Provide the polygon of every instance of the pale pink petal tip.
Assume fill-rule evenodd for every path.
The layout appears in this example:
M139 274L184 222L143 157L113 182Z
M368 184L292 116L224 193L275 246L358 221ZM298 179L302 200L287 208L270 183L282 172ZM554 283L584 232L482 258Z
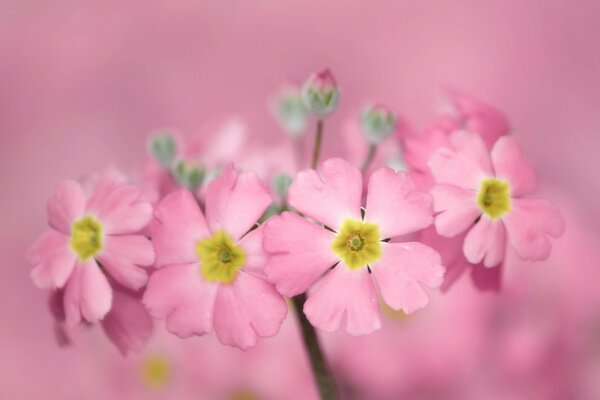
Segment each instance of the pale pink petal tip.
M246 349L254 346L259 337L269 337L278 333L281 324L287 313L287 304L283 297L276 291L272 284L260 278L247 273L241 272L232 285L223 285L219 287L214 308L214 324L216 333L220 341L224 344Z
M280 215L271 217L266 223L264 230L263 248L271 255L264 270L269 280L275 284L279 292L287 296L293 296L304 292L313 284L332 266L338 261L330 246L335 234L291 212L285 212Z
M356 336L369 334L377 330L381 327L380 313L376 290L367 269L351 270L341 262L332 271L328 273L309 296L304 307L304 311L309 321L316 327L327 332L332 332L338 330L345 318L346 331L351 335Z
M390 243L383 246L381 258L371 267L373 276L376 281L385 302L392 308L396 310L402 310L408 314L422 308L428 304L430 298L424 288L433 289L439 288L443 281L445 269L442 265L440 255L433 249L419 242L412 242L408 243Z
M222 172L220 176L209 184L206 194L206 219L212 232L223 229L230 234L233 239L237 241L251 229L271 203L272 199L267 188L254 172L238 172L230 163Z
M289 189L288 196L290 205L313 219L334 229L339 228L345 219L360 219L360 212L362 193L362 174L358 169L346 161L335 157L324 162L319 173L312 169L301 171L296 177Z
M389 168L383 167L374 172L369 181L365 219L375 223L379 226L381 238L390 238L418 231L427 227L433 222L432 200L430 194L419 191L410 175L403 172L395 172Z
M548 258L551 250L551 243L548 237L552 237L556 238L562 235L565 229L565 222L559 211L553 204L548 201L540 199L512 199L512 211L503 218L505 225L509 241L517 253L522 259L530 261L540 261Z
M200 266L196 263L172 265L159 269L152 274L143 297L143 302L151 316L158 319L166 319L167 329L172 333L183 338L195 335L202 335L212 331L213 308L218 285L211 283L205 282L199 278Z

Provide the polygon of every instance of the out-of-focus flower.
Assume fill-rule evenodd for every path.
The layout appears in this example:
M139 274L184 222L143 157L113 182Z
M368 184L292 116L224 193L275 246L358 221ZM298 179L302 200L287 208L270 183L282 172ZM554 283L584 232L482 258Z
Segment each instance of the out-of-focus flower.
M114 184L99 184L88 198L79 182L66 181L60 184L48 203L48 218L51 229L42 235L30 249L28 255L29 260L34 266L31 276L36 286L46 289L65 288L64 299L66 323L73 326L83 319L92 323L99 321L110 311L113 300L113 293L106 274L125 287L136 290L144 286L147 281L147 273L143 267L154 263L154 253L150 240L136 233L147 225L152 215L152 206L142 199L142 192L133 186Z
M432 249L420 243L389 243L389 239L425 228L432 223L431 199L428 194L416 191L412 179L404 173L396 173L387 167L374 172L369 182L364 219L361 214L362 176L359 170L342 159L331 159L324 163L320 174L311 169L300 172L289 189L289 203L300 212L324 225L320 226L289 212L271 218L266 225L263 246L272 255L264 270L283 295L292 296L304 292L326 272L326 275L310 294L303 310L312 324L326 331L337 330L346 314L346 330L353 335L369 334L380 327L380 311L373 277L386 303L395 310L403 309L408 314L428 304L428 296L423 287L436 288L442 283L444 271L438 254Z
M556 208L547 201L528 197L536 189L536 179L534 171L524 158L514 138L507 136L498 139L490 155L480 135L467 131L458 131L450 136L450 148L441 148L430 159L430 168L437 185L431 191L434 199L435 225L438 232L445 236L453 236L469 229L462 247L468 262L475 264L483 261L485 266L490 267L497 265L504 259L507 239L520 257L526 260L544 260L550 253L551 246L548 236L557 237L564 232L564 221Z
M109 340L117 347L121 354L126 355L132 352L137 352L141 351L153 332L153 321L141 302L141 294L125 288L113 281L110 281L113 294L112 307L100 322L104 332ZM65 289L57 289L52 292L49 299L50 310L55 321L55 332L59 346L70 345L70 338L64 326L65 319L64 304Z
M335 110L339 103L340 94L335 80L333 75L328 68L313 74L304 82L302 89L302 98L307 109L320 119L324 118Z
M307 110L303 100L301 90L295 87L286 87L274 98L272 106L273 112L277 120L282 126L287 133L294 137L301 135L304 131L306 127L308 118L308 110Z
M287 311L287 304L271 284L265 280L261 272L267 257L262 248L263 227L251 230L271 202L271 196L255 174L248 172L239 173L229 164L218 178L210 183L206 192L206 220L190 191L180 190L166 197L156 208L153 235L158 270L151 276L143 301L152 316L166 320L167 330L181 337L207 334L214 327L220 342L246 349L254 345L258 337L266 337L276 334Z
M396 128L397 120L396 114L387 107L382 105L377 104L365 107L360 116L360 123L362 131L370 143L375 144L379 144L391 134L393 133Z
M449 117L453 119L458 124L460 128L479 133L482 137L488 148L491 148L498 138L509 133L509 125L506 116L498 109L480 100L469 94L454 89L450 89L446 91L451 102L451 113Z

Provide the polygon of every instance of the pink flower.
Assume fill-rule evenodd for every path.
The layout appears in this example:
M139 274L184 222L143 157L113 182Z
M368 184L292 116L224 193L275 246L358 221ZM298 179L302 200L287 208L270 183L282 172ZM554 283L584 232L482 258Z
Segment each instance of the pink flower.
M109 184L107 180L102 180L88 197L81 185L73 180L61 183L47 205L49 224L52 229L43 234L29 250L28 259L34 266L31 276L36 286L46 289L64 288L64 306L66 322L72 327L83 319L91 323L98 322L111 310L113 295L107 275L126 288L137 290L147 283L147 273L143 267L154 264L153 247L147 238L136 233L146 226L152 216L152 206L141 199L141 191L135 187L121 184Z
M533 170L525 160L514 138L507 136L499 138L490 154L480 135L467 131L459 131L450 136L450 148L443 148L434 153L429 164L437 185L431 190L434 200L434 211L438 213L435 219L436 230L443 236L453 236L469 229L463 244L463 252L470 263L476 264L482 261L486 267L497 266L504 258L507 240L522 259L529 260L542 260L548 257L551 246L548 236L557 237L564 232L564 222L558 210L548 201L528 197L536 189L536 178Z
M251 230L271 202L271 198L267 190L254 173L247 172L239 173L230 164L218 178L209 184L206 194L206 218L202 213L191 193L182 189L164 198L156 208L153 235L158 270L151 276L144 298L144 303L152 316L166 320L167 330L181 337L207 334L214 327L220 342L245 349L255 344L258 337L268 337L276 334L287 312L286 302L263 276L262 269L268 258L261 245L263 233L262 227Z
M153 332L153 321L141 302L141 295L137 292L126 289L114 282L110 282L113 293L112 306L110 310L100 322L104 332L108 338L118 349L122 355L128 355L131 351L138 352L142 350ZM65 317L64 306L64 289L57 289L51 293L49 301L50 308L54 321L54 330L58 345L62 347L72 344L70 338L64 326Z
M428 304L428 296L423 286L433 289L441 285L444 272L439 255L432 249L418 242L390 243L388 239L420 230L432 223L431 199L428 194L416 192L412 179L406 174L394 172L384 167L373 173L369 181L364 218L361 214L362 176L358 169L342 159L330 159L323 164L321 174L311 169L300 172L289 190L289 203L297 210L325 226L318 225L290 212L272 217L266 225L263 246L272 255L264 271L283 295L292 296L304 292L320 279L305 304L304 312L313 325L326 331L336 331L346 315L346 330L353 335L370 334L381 326L377 289L390 307L410 313Z

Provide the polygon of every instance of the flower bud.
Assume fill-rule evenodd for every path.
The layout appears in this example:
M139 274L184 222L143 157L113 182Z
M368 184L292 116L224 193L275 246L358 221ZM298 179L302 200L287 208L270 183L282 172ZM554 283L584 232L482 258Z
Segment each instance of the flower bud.
M180 185L191 191L195 191L203 182L205 175L204 169L197 161L188 161L181 159L173 165L172 172L173 176Z
M382 105L373 105L365 108L361 114L360 121L361 128L363 133L372 144L379 144L391 134L396 129L397 118L394 112Z
M292 178L288 174L284 173L281 173L274 177L272 182L272 186L274 190L279 196L283 198L287 196L288 190L292 182Z
M321 119L333 112L338 106L340 94L337 85L333 76L329 70L326 69L320 72L315 73L306 80L302 88L302 98L307 109Z
M158 133L149 138L149 145L150 151L153 157L165 168L171 168L173 162L175 158L176 152L176 144L174 139L172 135L168 132Z
M286 88L280 92L280 94L274 99L273 109L275 116L286 132L293 136L299 136L305 129L308 116L308 112L302 99L302 95L300 90L296 88Z

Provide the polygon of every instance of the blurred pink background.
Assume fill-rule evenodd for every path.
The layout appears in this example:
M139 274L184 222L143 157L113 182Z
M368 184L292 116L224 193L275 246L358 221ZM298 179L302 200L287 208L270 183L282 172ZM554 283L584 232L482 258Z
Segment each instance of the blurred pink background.
M0 179L4 188L0 210L0 317L0 398L106 398L111 374L133 360L122 360L97 329L82 333L72 348L61 350L55 344L45 294L32 286L24 252L46 225L45 203L57 182L99 170L111 162L129 171L144 162L146 137L154 128L171 127L191 137L207 123L235 114L246 120L255 141L265 144L283 134L267 109L268 99L283 82L301 82L314 70L330 66L342 90L341 107L327 127L326 152L335 153L335 132L365 101L376 100L391 105L417 127L423 127L436 113L444 85L460 88L503 109L541 179L544 191L559 203L567 220L567 234L556 242L551 260L538 264L518 262L510 266L503 295L473 293L466 283L444 296L434 297L433 315L441 315L436 328L461 323L462 301L470 311L481 303L493 307L518 292L535 311L525 324L545 323L538 310L546 310L551 320L562 309L569 318L581 310L581 319L557 322L544 332L579 331L565 353L570 365L586 365L562 388L542 395L600 395L600 387L584 374L600 377L600 334L585 324L600 325L600 302L592 299L600 277L598 257L600 180L597 175L600 136L600 2L596 1L340 1L155 1L62 1L44 2L3 0L0 4ZM414 345L423 352L434 351L457 365L465 381L496 350L489 345L465 362L465 331L441 339L432 334L431 343ZM476 398L524 398L550 398L518 387L523 372L491 370L493 384L455 381L457 394L468 388ZM390 367L391 380L423 355L406 344ZM175 343L158 325L157 342ZM345 341L326 338L332 353ZM523 348L515 352L520 367L527 365ZM368 363L372 351L347 363ZM366 374L346 371L351 381ZM442 398L432 393L410 398ZM543 339L532 337L527 350ZM435 371L442 375L444 362L439 362ZM565 376L561 370L543 376ZM581 339L590 335L595 347ZM518 287L525 280L532 286Z

